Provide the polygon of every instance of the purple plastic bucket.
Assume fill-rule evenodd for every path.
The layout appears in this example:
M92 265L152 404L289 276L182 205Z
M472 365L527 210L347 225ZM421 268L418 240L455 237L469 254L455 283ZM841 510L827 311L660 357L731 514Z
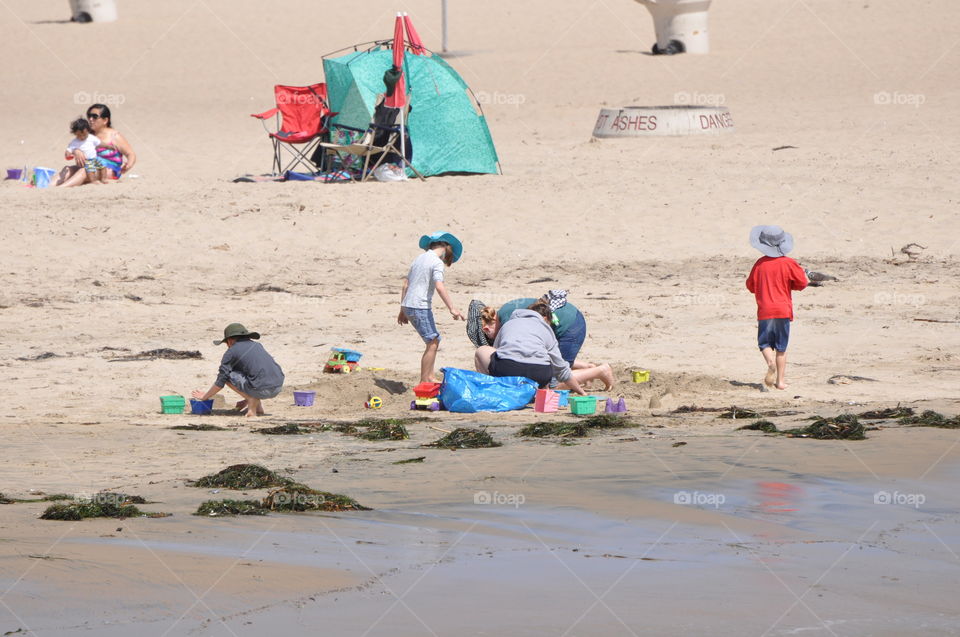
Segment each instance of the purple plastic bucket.
M293 391L295 406L311 406L314 404L314 400L316 393L315 391Z
M22 179L23 173L22 169L16 168L18 169L7 169L7 173L6 180L18 180Z
M211 414L214 402L213 399L205 400L190 399L191 409L191 414L200 415Z

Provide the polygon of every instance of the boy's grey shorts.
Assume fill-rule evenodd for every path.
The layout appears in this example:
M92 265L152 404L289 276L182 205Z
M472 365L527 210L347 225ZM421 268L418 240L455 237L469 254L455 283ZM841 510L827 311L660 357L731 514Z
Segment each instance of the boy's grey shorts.
M229 381L231 385L244 394L260 399L268 399L276 397L282 391L282 385L271 388L251 388L249 379L237 371L230 372Z

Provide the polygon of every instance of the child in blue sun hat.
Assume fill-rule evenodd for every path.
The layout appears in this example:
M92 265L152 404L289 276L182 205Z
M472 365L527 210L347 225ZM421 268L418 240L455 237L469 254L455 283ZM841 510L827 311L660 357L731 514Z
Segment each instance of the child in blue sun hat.
M420 382L437 382L434 369L440 338L435 322L432 310L432 300L435 289L455 320L464 320L464 316L453 305L444 283L444 266L450 266L460 259L463 250L462 243L453 234L446 232L436 232L420 237L419 247L425 251L415 259L404 279L401 297L401 307L398 317L399 325L411 323L426 344L421 360Z

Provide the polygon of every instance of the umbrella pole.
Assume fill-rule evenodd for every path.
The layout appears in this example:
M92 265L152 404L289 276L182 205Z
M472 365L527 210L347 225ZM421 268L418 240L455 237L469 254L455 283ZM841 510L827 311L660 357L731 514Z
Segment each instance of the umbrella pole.
M406 169L407 161L405 155L405 143L404 120L404 116L405 106L400 108L400 127L401 149L401 165L404 177L406 180Z
M442 0L442 52L446 53L448 50L448 21L447 0Z

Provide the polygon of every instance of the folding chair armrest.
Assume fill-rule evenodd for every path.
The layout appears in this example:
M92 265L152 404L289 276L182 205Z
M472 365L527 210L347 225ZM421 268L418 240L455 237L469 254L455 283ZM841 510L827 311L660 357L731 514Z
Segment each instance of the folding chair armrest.
M256 119L264 120L274 116L279 112L279 108L274 108L259 114L251 114L251 117L258 118Z

